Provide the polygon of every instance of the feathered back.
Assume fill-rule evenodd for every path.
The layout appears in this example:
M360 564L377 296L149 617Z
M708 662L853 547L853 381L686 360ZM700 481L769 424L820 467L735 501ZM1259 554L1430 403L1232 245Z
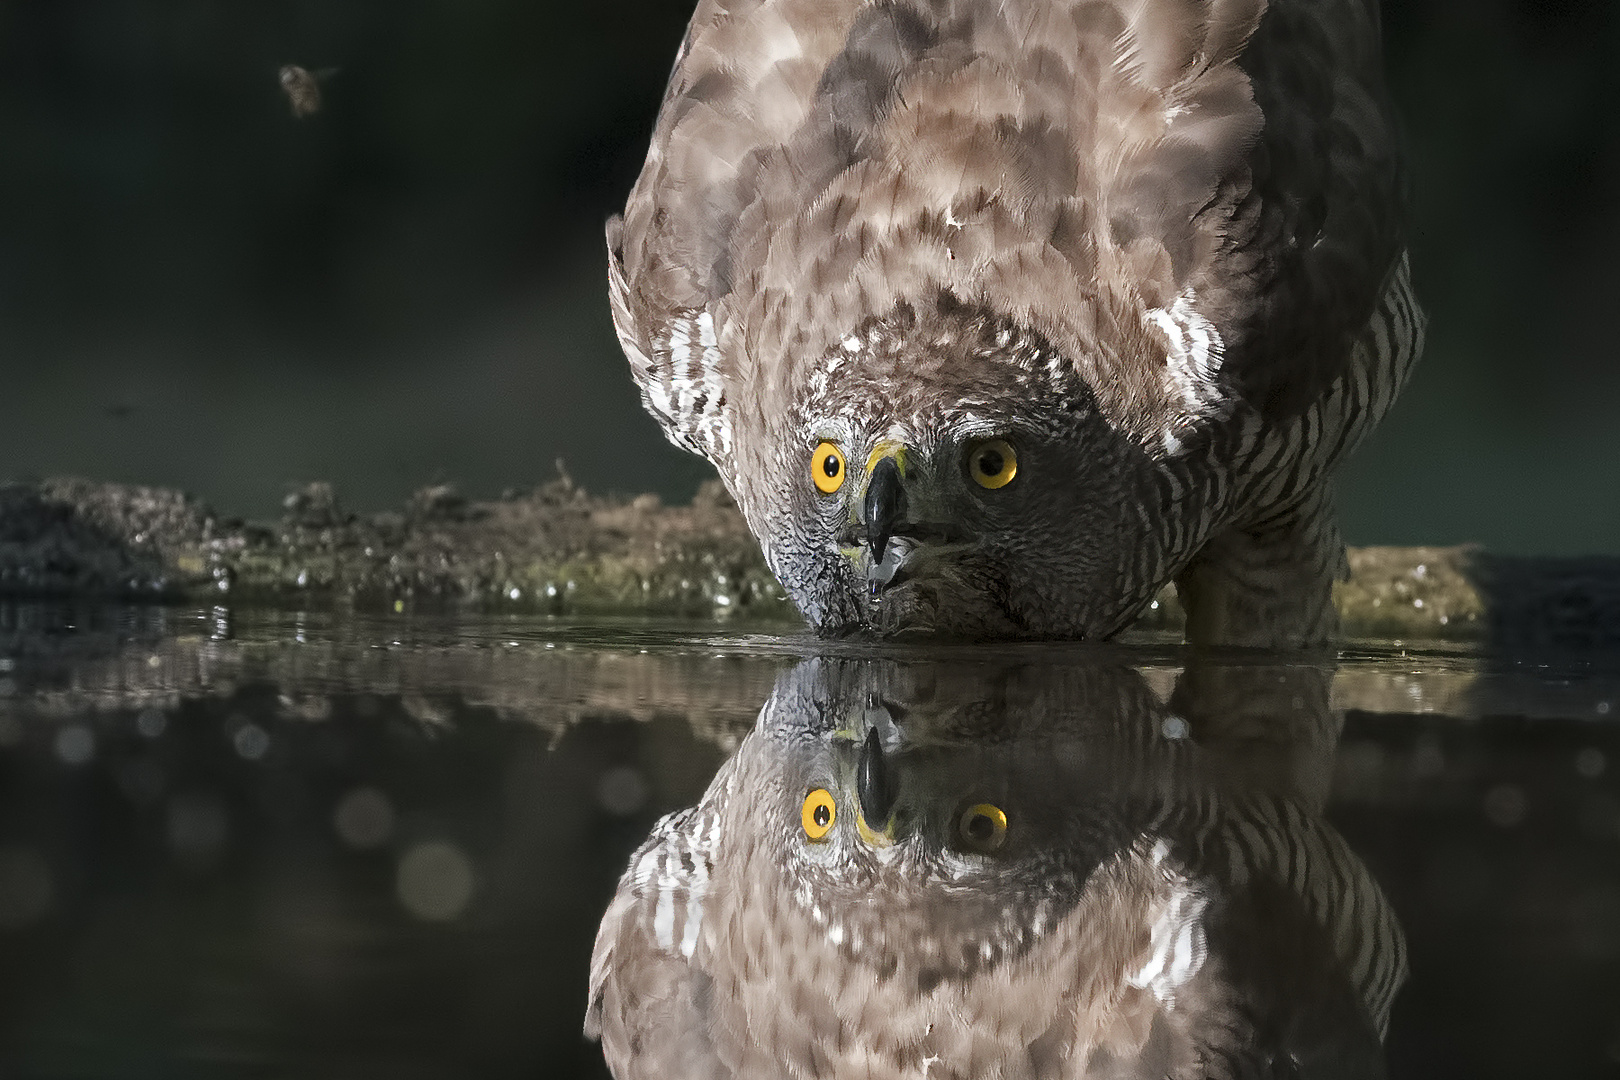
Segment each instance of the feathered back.
M1304 409L1340 372L1351 336L1367 322L1398 248L1394 167L1379 89L1377 17L1367 0L955 0L867 3L847 0L702 0L683 43L642 176L609 236L615 321L648 405L671 437L728 469L735 424L770 430L821 354L901 301L929 302L943 291L1020 321L1048 338L1089 382L1107 418L1144 441L1220 413L1235 394L1278 414Z

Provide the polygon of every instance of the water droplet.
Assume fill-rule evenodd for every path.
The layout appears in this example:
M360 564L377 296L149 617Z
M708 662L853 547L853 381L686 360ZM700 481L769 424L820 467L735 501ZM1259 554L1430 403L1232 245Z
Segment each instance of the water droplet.
M85 764L93 758L95 751L95 735L89 728L76 724L63 727L57 732L54 742L56 755L66 764L76 766Z
M351 847L359 849L371 849L385 844L393 834L395 815L391 802L381 791L370 787L358 787L347 792L337 804L333 817L334 828L342 841Z
M240 727L233 737L233 744L238 755L247 760L257 761L264 757L270 746L270 735L261 727L251 722Z
M513 586L508 591L508 598L513 601L518 601L521 597L521 591L519 587ZM554 590L552 590L552 595L554 595Z
M611 768L605 771L598 782L598 801L607 811L618 816L630 816L642 808L648 798L648 786L641 772L633 766L624 765Z
M474 878L471 864L460 848L445 842L430 841L416 845L406 852L399 862L395 888L402 904L413 915L420 919L434 921L449 921L460 915L471 899L474 889Z
M1587 779L1595 779L1603 775L1606 769L1606 757L1601 749L1594 747L1584 747L1575 756L1575 768L1578 774Z
M143 710L137 715L135 723L137 731L146 738L153 739L160 737L166 729L168 721L166 715L157 708L148 708Z

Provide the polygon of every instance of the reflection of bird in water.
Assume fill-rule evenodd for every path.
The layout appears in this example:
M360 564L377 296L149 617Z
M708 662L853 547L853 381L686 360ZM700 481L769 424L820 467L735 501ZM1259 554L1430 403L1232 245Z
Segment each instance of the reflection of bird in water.
M328 68L313 72L297 65L284 65L279 72L279 83L290 104L293 116L298 119L320 112L323 102L320 82L338 73L338 68Z
M941 669L928 666L810 660L782 677L759 722L695 807L663 819L634 858L602 923L592 963L587 1033L599 1036L616 1077L1251 1077L1383 1075L1380 1039L1405 968L1403 935L1379 889L1345 843L1272 771L1254 777L1211 765L1199 734L1158 700L1134 671L1091 667Z
M1189 612L1189 637L1208 644L1303 644L1332 636L1331 584L1344 562L1328 487L1331 471L1388 409L1417 353L1422 321L1411 295L1400 223L1400 171L1382 74L1377 0L901 0L700 0L680 51L644 169L608 239L614 322L646 405L672 441L714 463L794 601L821 632L932 630L972 637L1099 637L1118 632L1174 580Z

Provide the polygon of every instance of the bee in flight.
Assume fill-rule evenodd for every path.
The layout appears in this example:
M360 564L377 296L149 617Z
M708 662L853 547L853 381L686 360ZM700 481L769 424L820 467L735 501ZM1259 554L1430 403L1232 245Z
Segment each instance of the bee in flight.
M288 64L279 70L279 83L291 106L292 114L295 118L303 118L319 112L323 103L320 83L336 74L339 69L329 68L312 72L300 66Z

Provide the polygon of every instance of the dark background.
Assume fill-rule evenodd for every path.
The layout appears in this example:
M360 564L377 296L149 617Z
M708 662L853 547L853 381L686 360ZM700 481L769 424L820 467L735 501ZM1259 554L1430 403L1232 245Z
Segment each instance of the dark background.
M294 481L329 478L352 509L382 509L428 481L453 481L478 497L547 480L558 457L590 488L689 496L708 468L667 446L640 409L609 325L599 230L633 183L670 61L690 10L689 0L557 4L520 0L307 0L246 4L213 0L0 1L0 479L65 474L189 488L226 512L269 516ZM1620 440L1614 434L1620 372L1611 360L1616 240L1620 6L1608 0L1391 0L1385 6L1392 86L1409 128L1415 275L1432 317L1428 353L1401 405L1342 478L1346 538L1355 543L1481 542L1502 551L1620 552ZM275 78L282 63L336 69L318 116L294 121Z

